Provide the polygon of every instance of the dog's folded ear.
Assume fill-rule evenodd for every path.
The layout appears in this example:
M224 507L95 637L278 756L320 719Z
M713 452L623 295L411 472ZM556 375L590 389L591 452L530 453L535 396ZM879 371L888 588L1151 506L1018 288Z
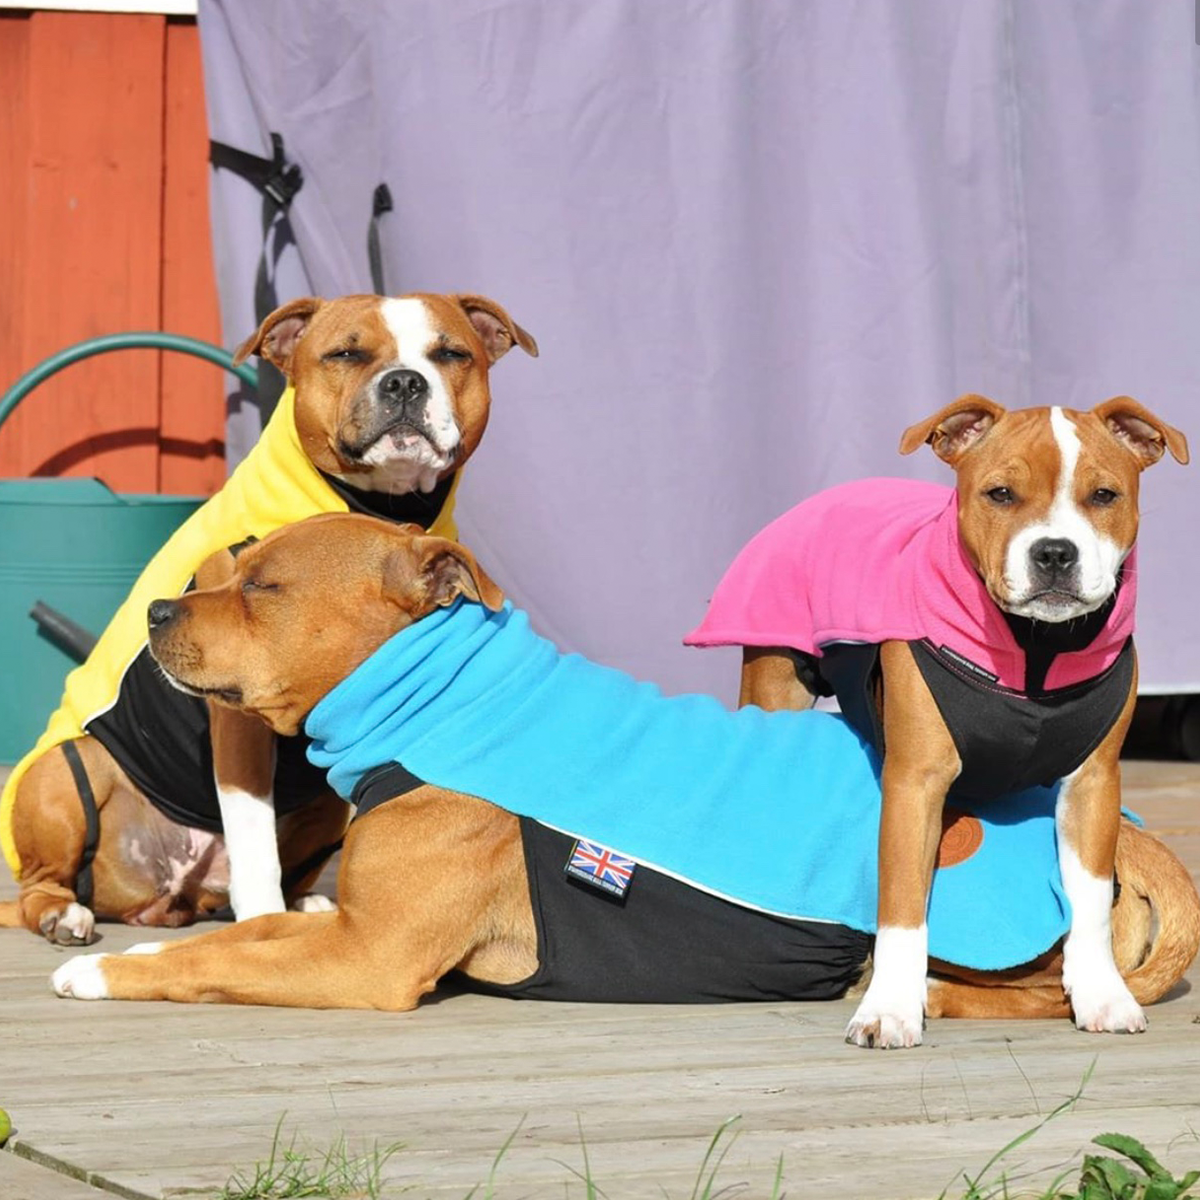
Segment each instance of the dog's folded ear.
M1137 457L1142 469L1159 461L1167 449L1180 464L1189 463L1189 452L1186 438L1183 433L1163 421L1137 401L1127 396L1117 396L1091 409L1092 414L1099 418L1113 436Z
M494 301L482 296L470 294L460 294L452 297L464 310L484 345L490 363L494 363L515 344L534 357L538 356L538 347L533 337L513 321L505 309Z
M293 355L312 318L325 301L317 297L303 297L284 304L266 317L256 332L236 349L233 358L234 365L242 363L252 354L256 354L270 362L290 378Z
M420 536L405 540L404 544L390 551L384 563L383 592L415 615L422 615L434 608L447 606L460 596L483 605L492 611L498 611L504 603L504 593L479 565L470 551L456 542L440 537Z
M951 465L955 465L965 452L982 440L992 427L1006 412L1003 406L983 396L971 393L964 395L926 419L909 427L902 436L899 448L900 454L910 454L923 444L929 443L937 456Z

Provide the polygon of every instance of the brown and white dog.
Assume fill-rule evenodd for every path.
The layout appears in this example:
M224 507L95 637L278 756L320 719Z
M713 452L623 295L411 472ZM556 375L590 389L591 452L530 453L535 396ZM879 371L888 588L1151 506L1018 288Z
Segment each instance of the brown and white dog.
M339 873L337 912L270 914L175 943L145 943L124 955L77 955L54 972L53 987L62 997L408 1010L452 968L498 989L521 987L539 970L539 936L530 889L525 826L513 815L478 798L411 780L400 793L389 792L349 829ZM321 516L280 530L239 555L231 580L216 588L153 605L151 642L157 659L178 685L223 696L286 735L300 728L318 701L394 635L458 598L497 611L504 597L466 549L451 542L357 516ZM1112 916L1117 960L1131 987L1145 1003L1157 999L1180 979L1200 943L1200 903L1185 869L1162 844L1127 824L1117 848L1123 891ZM1066 1014L1060 954L1027 967L988 975L941 966L929 994L930 1013L943 1016L1030 1017ZM717 989L723 972L745 981L746 963L722 919L716 939L696 948L700 918L675 924L662 907L652 907L648 947L638 942L651 974L671 975L670 963ZM609 965L610 935L626 955L630 929L617 915L591 927L585 959ZM634 973L601 969L607 1000L645 999L622 991ZM539 886L568 888L560 858ZM459 645L447 670L456 681L464 674ZM744 922L775 923L770 914L740 910ZM628 911L607 899L595 902L609 914ZM561 968L564 957L551 938L549 958ZM628 899L651 882L643 875ZM748 942L759 934L742 924ZM710 895L709 904L734 907Z
M1079 651L1118 603L1123 571L1137 534L1139 474L1169 451L1181 464L1189 461L1185 436L1128 397L1117 397L1087 412L1055 407L1010 412L987 398L968 395L906 430L899 445L905 455L926 443L957 472L957 546L948 553L965 555L966 583L1012 632L1009 640L1031 665L1038 646ZM972 765L962 750L972 731L993 718L970 715L934 690L931 680L960 677L953 687L978 687L1012 706L1050 710L1073 697L1074 688L1004 688L1002 679L917 633L881 640L868 675L871 715L884 759L878 927L872 982L847 1029L847 1040L862 1046L897 1047L920 1043L926 1002L926 913L944 800ZM1114 863L1121 809L1118 755L1133 711L1137 683L1131 643L1125 642L1124 676L1110 673L1109 722L1084 731L1091 748L1069 767L1037 782L1062 778L1056 814L1063 884L1073 912L1061 977L1078 1027L1094 1031L1141 1032L1146 1018L1114 963L1110 929ZM840 639L809 645L777 639L744 646L741 700L768 708L808 707L817 691L837 691L845 712L848 704L827 665ZM872 529L886 514L858 514ZM939 515L953 523L954 512L940 504ZM1070 645L1073 629L1087 636ZM780 539L779 560L790 553Z
M282 371L291 384L253 452L225 485L154 557L86 664L69 677L63 703L36 749L17 767L6 788L0 831L22 890L15 904L0 905L0 924L21 925L63 945L92 941L95 916L146 925L181 925L230 903L238 919L276 911L302 898L346 826L347 810L303 760L303 748L278 741L262 722L215 705L202 693L186 698L165 683L146 652L146 607L156 597L216 584L233 572L231 547L314 513L359 510L456 537L452 507L460 469L479 444L490 414L489 368L514 345L536 356L536 342L495 302L479 295L305 297L282 306L236 351L235 362L257 353Z

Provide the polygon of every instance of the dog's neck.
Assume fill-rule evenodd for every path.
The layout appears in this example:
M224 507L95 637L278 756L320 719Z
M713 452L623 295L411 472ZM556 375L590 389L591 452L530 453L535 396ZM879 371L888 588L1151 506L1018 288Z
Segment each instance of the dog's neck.
M1018 645L1026 655L1025 692L1030 695L1041 695L1044 691L1046 677L1055 657L1060 654L1084 651L1097 639L1106 627L1114 609L1124 576L1123 566L1117 576L1117 584L1109 598L1097 609L1077 619L1054 623L1003 613L1004 618Z
M456 471L446 475L429 493L409 492L398 494L369 491L357 488L331 474L320 472L323 479L347 504L351 512L377 517L393 523L411 523L429 529L443 510L456 478Z

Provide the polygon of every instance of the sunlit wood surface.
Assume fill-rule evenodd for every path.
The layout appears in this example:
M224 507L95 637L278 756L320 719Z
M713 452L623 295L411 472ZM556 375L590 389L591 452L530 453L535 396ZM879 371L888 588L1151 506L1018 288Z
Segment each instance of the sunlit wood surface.
M769 1197L781 1153L785 1191L791 1197L935 1197L963 1171L977 1172L997 1149L1055 1108L1096 1064L1082 1102L1019 1149L1007 1163L1011 1177L1035 1168L1043 1181L1075 1161L1092 1136L1111 1129L1136 1135L1177 1170L1200 1166L1200 975L1193 965L1189 985L1151 1011L1150 1032L1135 1038L1079 1034L1066 1022L933 1022L918 1051L881 1053L851 1049L840 1041L848 1003L665 1007L550 1005L453 993L406 1015L126 1003L85 1004L56 1000L46 981L64 953L21 931L0 936L0 1101L16 1129L0 1162L0 1195L7 1200L73 1199L94 1193L77 1178L130 1197L212 1195L235 1173L267 1158L275 1128L320 1153L344 1131L353 1149L404 1142L384 1170L388 1195L462 1197L488 1179L496 1153L513 1136L492 1185L497 1198L584 1196L584 1143L592 1177L610 1199L690 1196L709 1140L727 1117L742 1117L715 1186L749 1185L742 1195ZM1200 765L1126 763L1127 802L1186 859L1194 874L1200 869ZM146 931L107 926L101 948L115 952L146 938Z

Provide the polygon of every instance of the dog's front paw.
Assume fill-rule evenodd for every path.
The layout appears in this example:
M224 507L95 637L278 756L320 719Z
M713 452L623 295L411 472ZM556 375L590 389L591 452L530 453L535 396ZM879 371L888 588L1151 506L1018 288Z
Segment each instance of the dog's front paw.
M307 893L296 898L292 905L292 911L307 913L323 913L336 911L337 905L331 898L319 893Z
M924 1019L921 1005L891 1006L885 1011L873 1004L869 995L864 997L858 1009L846 1028L845 1037L846 1042L862 1047L887 1049L896 1048L910 1048L921 1044Z
M109 956L105 954L78 955L64 963L54 971L50 981L57 996L82 1000L98 1000L110 998L102 966L103 960Z
M1077 1028L1092 1032L1138 1033L1146 1031L1147 1021L1143 1011L1114 965L1099 954L1082 953L1068 942L1063 971L1064 989L1070 999Z
M83 905L73 901L61 908L48 909L42 915L39 921L39 930L47 940L57 945L86 945L95 940L95 918L91 910Z
M1093 1032L1140 1033L1147 1029L1148 1022L1143 1010L1122 981L1118 980L1118 985L1102 989L1077 987L1070 995L1075 1023L1078 1029Z

